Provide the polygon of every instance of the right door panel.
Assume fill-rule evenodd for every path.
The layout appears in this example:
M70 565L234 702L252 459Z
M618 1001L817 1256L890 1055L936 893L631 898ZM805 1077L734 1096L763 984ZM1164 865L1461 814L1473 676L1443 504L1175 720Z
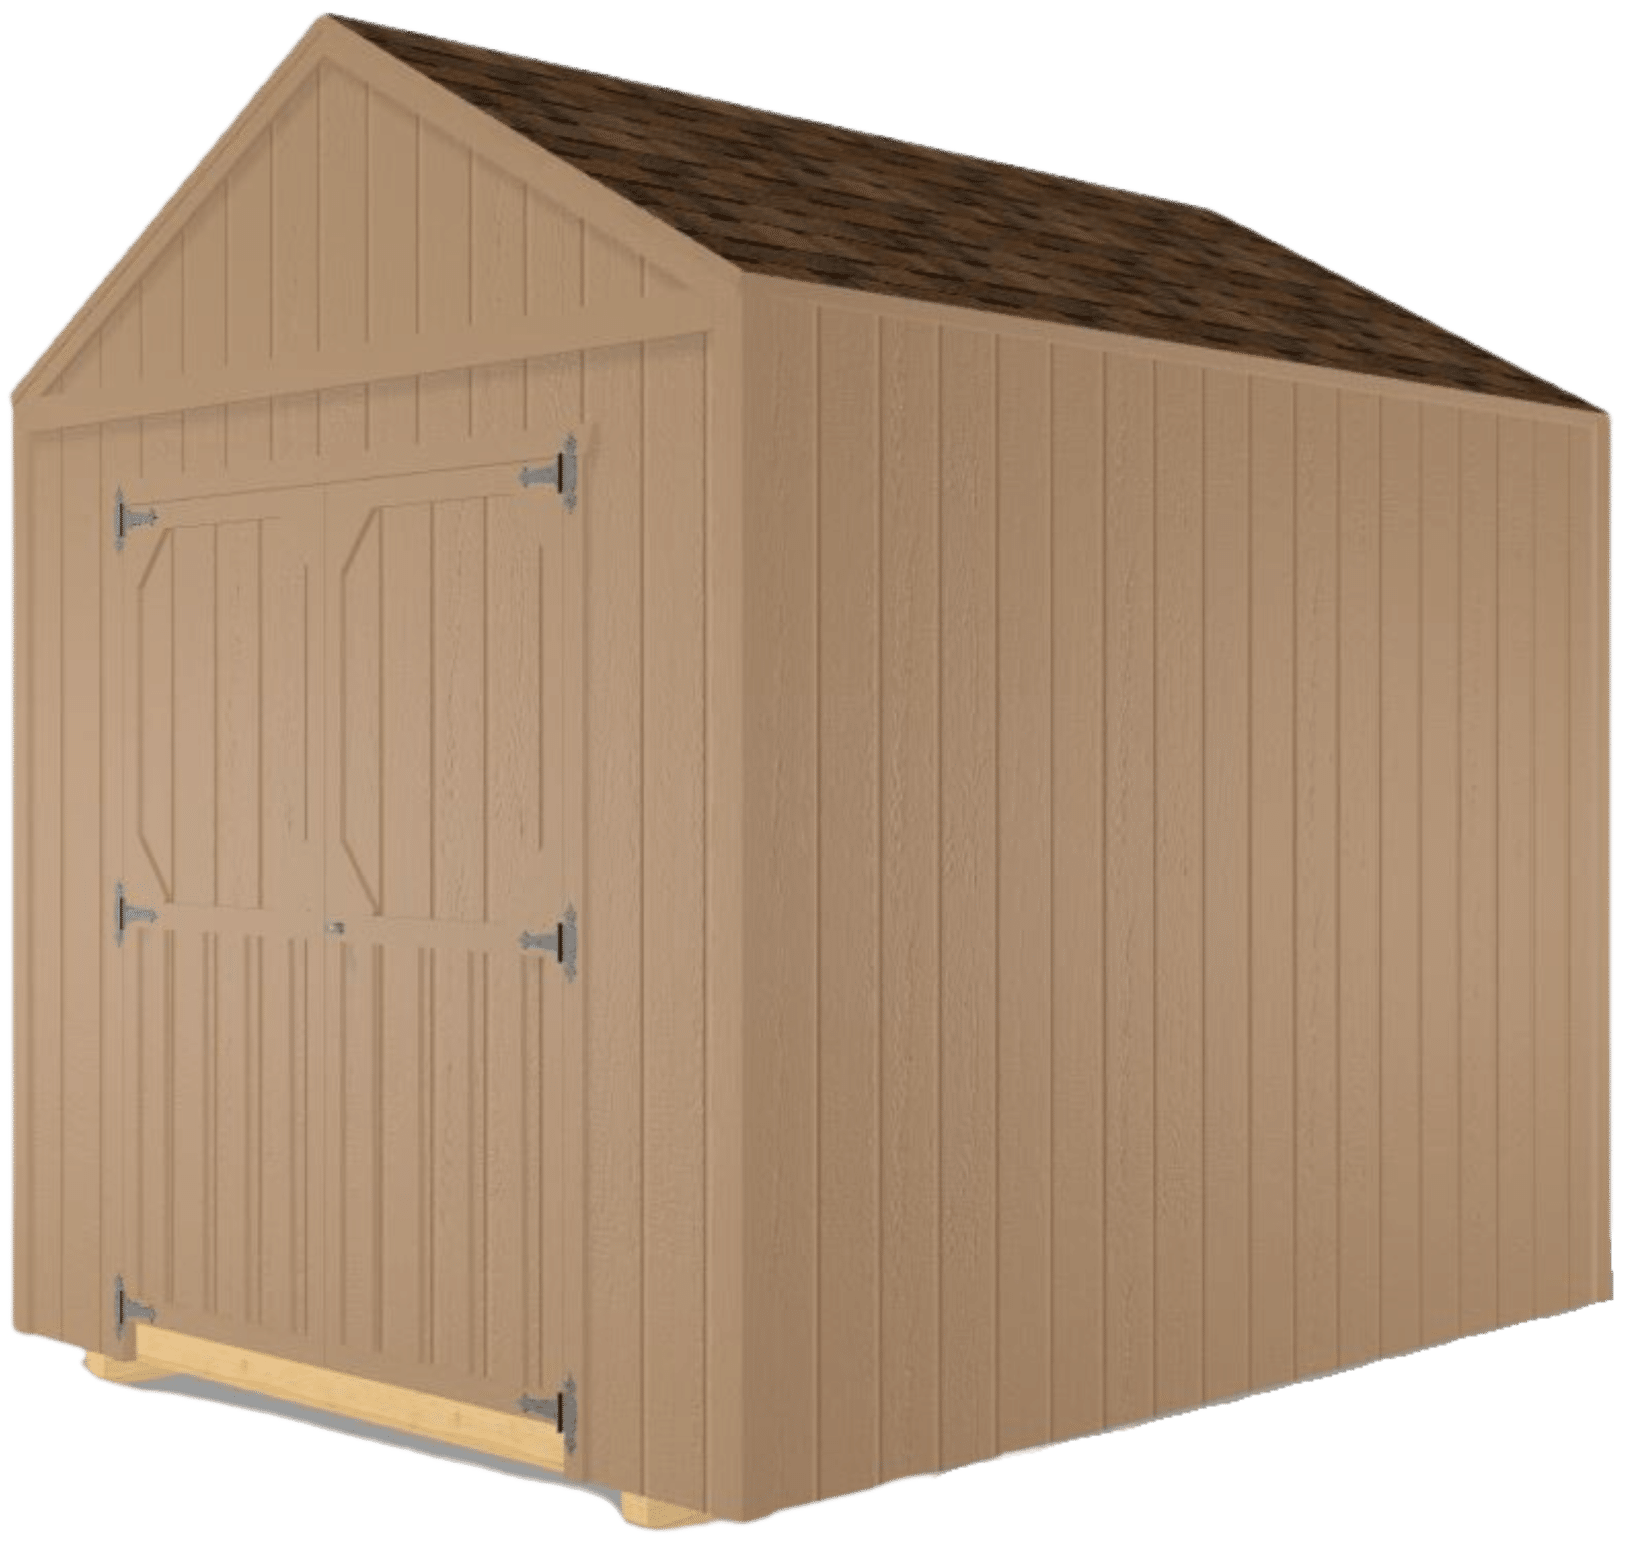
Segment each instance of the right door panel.
M551 954L521 949L521 933L551 934L572 896L572 809L567 808L567 672L580 656L567 623L568 519L555 494L515 489L513 467L354 485L328 492L327 1175L328 1362L364 1375L510 1409L522 1391L547 1396L565 1373L565 1276L575 1257L566 1215L567 1142L579 1129L566 1088L566 1018L579 994Z

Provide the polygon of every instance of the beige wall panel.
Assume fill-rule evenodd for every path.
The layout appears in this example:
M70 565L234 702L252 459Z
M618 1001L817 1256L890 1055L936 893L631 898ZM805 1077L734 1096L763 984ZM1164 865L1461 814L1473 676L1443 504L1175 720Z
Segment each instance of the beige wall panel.
M102 866L103 840L112 837L117 815L102 806L102 760L109 747L103 737L100 563L105 530L100 431L68 430L62 441L62 805L62 1011L61 1028L62 1334L75 1342L95 1346L107 1331L106 1288L101 1277L101 1208L102 978L106 916Z
M1103 360L1100 351L1058 346L1053 355L1052 406L1054 590L1077 601L1055 606L1053 680L1054 911L1052 1116L1054 1137L1052 1438L1098 1430L1104 1421L1102 1270L1104 1263L1103 989L1104 893L1102 884L1104 691L1103 686L1104 547Z
M1051 952L1052 934L1051 563L1049 346L1033 340L1000 338L996 353L996 430L1000 447L996 475L996 786L997 832L995 957L997 1013L996 1152L996 1439L1001 1450L1030 1445L1047 1438L1050 1412L1050 1162Z
M643 954L647 938L643 871L644 705L642 693L645 529L642 350L635 346L594 353L584 364L585 411L598 425L602 453L594 468L591 521L585 527L584 626L587 745L585 800L585 886L581 908L603 966L584 972L586 1120L590 1130L586 1198L586 1305L583 1380L596 1388L595 1438L585 1457L589 1477L642 1493L645 1467L643 1385L645 1153L642 1125L645 1087ZM648 926L679 924L680 917L648 915Z
M527 1008L537 999L537 979L548 967L548 961L525 960L514 966L487 960L484 983L487 1021L482 1060L483 1161L480 1212L482 1239L479 1327L475 1358L476 1370L489 1380L516 1380L522 1385L552 1388L551 1366L536 1366L527 1352L529 1305L537 1294L535 1280L548 1266L541 1260L529 1266L525 1235L537 1206L538 1174L527 1153L538 1144L539 1115L527 1124L531 1101L523 1077L528 1044L535 1036L535 1022Z
M1421 1087L1421 1336L1425 1343L1441 1342L1460 1332L1461 1262L1461 903L1461 642L1460 413L1426 404L1421 420L1420 735L1421 775L1420 811Z
M315 173L320 239L318 248L317 337L323 350L361 348L368 342L369 92L364 84L341 70L321 69L317 83L317 164ZM352 455L365 448L367 436L367 387L352 384L324 392L319 399L319 441L323 455Z
M882 323L880 362L880 593L894 596L880 617L881 697L881 958L880 1171L881 1298L879 1316L880 1478L937 1466L940 1410L938 1087L939 895L938 891L939 749L938 334L931 326L890 321Z
M744 1262L743 1511L749 1515L814 1498L818 1491L817 1415L819 1219L819 709L818 474L816 318L810 305L762 299L745 307L743 661L744 999L744 1225L747 1241Z
M213 1314L230 1322L244 1322L250 1317L247 1295L247 1264L250 1244L248 1208L252 1192L249 1145L251 1039L255 1031L253 938L228 935L215 937L213 996L209 1009L213 1043L215 1105L212 1150L205 1154L213 1169L214 1195Z
M1154 1411L1155 1165L1154 1130L1155 899L1150 855L1155 844L1154 766L1155 676L1154 367L1150 360L1109 353L1106 362L1106 839L1104 867L1106 898L1106 1061L1103 1074L1106 1152L1106 1261L1104 1285L1107 1423L1148 1418Z
M995 489L996 442L994 336L945 326L942 335L941 519L942 523L942 734L941 925L943 938L987 937L995 907ZM944 947L941 960L942 1241L941 1464L951 1467L995 1452L995 983L985 948Z
M204 202L184 232L183 319L184 357L190 369L220 371L227 367L228 305L226 263L227 217L227 189L221 186ZM189 471L218 472L225 465L226 408L221 404L210 404L187 411L184 422L183 462Z
M1610 501L1611 429L1607 420L1589 428L1595 439L1591 524L1596 534L1594 579L1597 602L1595 663L1598 675L1596 745L1599 838L1595 848L1600 854L1610 851L1609 778L1610 709L1609 683L1610 593ZM1601 1041L1593 1094L1597 1120L1594 1161L1598 1180L1597 1204L1599 1257L1597 1299L1614 1298L1611 1252L1611 1151L1609 1003L1610 999L1610 910L1608 862L1600 860L1596 886L1598 938L1594 968L1597 975Z
M225 289L228 302L226 344L228 366L236 369L268 362L272 356L272 130L267 129L245 152L226 182L227 214ZM226 427L228 464L235 468L261 468L271 457L271 412L269 400L229 400Z
M1380 1347L1384 1353L1401 1352L1419 1343L1420 1284L1419 1217L1420 1186L1419 1143L1420 842L1419 815L1420 516L1419 503L1420 418L1416 404L1385 398L1380 412L1380 911L1380 1072L1381 1132Z
M1295 998L1294 955L1288 940L1295 936L1295 801L1294 727L1295 631L1294 388L1289 382L1254 378L1251 389L1252 621L1251 698L1251 1108L1252 1380L1256 1386L1290 1381L1295 1367Z
M1534 1010L1535 1035L1533 1053L1535 1310L1539 1315L1565 1310L1571 1303L1569 1150L1571 1022L1569 955L1570 913L1570 650L1569 603L1570 472L1569 431L1564 424L1541 424L1535 430L1534 585L1533 646L1534 710L1533 820Z
M314 461L319 449L320 415L320 394L314 391L275 397L271 403L271 451L273 459L282 462Z
M27 915L32 903L32 855L27 828L31 811L32 769L26 760L31 740L34 642L31 632L29 593L33 576L27 517L35 498L31 479L39 442L19 434L14 437L12 546L14 583L13 624L14 691L13 850L13 959L12 982L13 1109L12 1297L14 1326L20 1331L32 1331L32 1126L33 1110L31 981L30 958L35 933Z
M271 131L271 348L274 356L308 356L319 348L321 324L319 289L324 246L331 254L346 235L354 241L356 230L325 231L320 222L320 192L322 108L319 73L302 85L276 120Z
M704 1063L707 1133L705 1160L706 1248L705 1383L703 1400L708 1514L744 1514L744 1206L745 1194L744 1035L743 644L743 318L738 307L718 321L706 348L705 671L706 736L705 1017Z
M160 381L172 380L184 374L186 250L185 232L173 239L157 257L142 286L138 313L140 346L134 353L132 374ZM104 380L108 376L104 357Z
M1328 1371L1338 1366L1338 1065L1337 1061L1338 913L1338 401L1332 389L1303 384L1295 388L1295 871L1295 1298L1295 1369L1301 1375Z
M64 395L71 391L87 391L96 389L100 384L101 345L102 339L99 331L94 334L77 350L56 381L51 394Z
M473 240L471 300L473 321L511 320L524 314L527 296L526 277L526 187L505 171L477 155L473 160L471 206Z
M469 327L472 318L471 207L473 156L467 147L430 124L420 124L418 142L419 193L417 237L419 248L417 309L420 333L427 337L444 337ZM461 368L427 374L419 381L419 436L426 441L442 445L466 437L470 422L470 370Z
M645 703L643 803L645 898L645 1184L643 1294L645 1491L701 1511L706 1505L706 1042L705 999L706 947L695 943L706 912L706 832L705 663L706 342L693 337L648 345L644 353L646 472L659 478L653 511L643 524L646 625L641 689Z
M526 189L526 290L528 310L539 313L580 307L584 304L583 271L584 222L581 216L533 189Z
M879 319L852 311L819 314L815 356L818 362L816 566L808 575L817 589L818 776L816 792L818 937L817 1034L818 1271L817 1296L818 1493L821 1497L869 1486L878 1481L879 1403L875 1371L880 1355L879 1077L880 1071L880 728Z
M1461 786L1461 914L1462 984L1460 1061L1462 1136L1462 1328L1467 1333L1498 1325L1498 984L1498 657L1497 426L1489 411L1465 411L1461 417Z
M418 117L379 91L369 91L367 99L368 194L365 255L367 338L416 335L419 327L419 240L420 126ZM371 384L368 388L368 444L382 447L416 443L418 434L418 381L414 376Z
M216 1079L212 1054L215 1042L207 1026L214 956L208 935L177 936L162 958L153 958L152 944L143 937L141 960L174 969L174 979L196 983L162 1006L169 1019L160 1031L168 1041L175 1109L171 1141L175 1155L175 1186L170 1202L173 1258L165 1285L175 1306L200 1315L213 1310L212 1286L215 1237L214 1175ZM139 1039L144 1022L137 1016L131 1033ZM155 994L163 982L153 982Z
M1503 415L1497 424L1498 746L1498 908L1497 927L1498 1039L1498 1301L1502 1323L1526 1319L1534 1309L1534 997L1533 825L1534 597L1534 432L1531 423Z
M314 1045L315 983L312 978L313 948L306 940L257 939L262 1014L260 1033L260 1096L254 1140L260 1178L251 1253L251 1316L270 1331L291 1339L311 1332L309 1305L312 1272L311 1149L319 1126L312 1112L310 1093Z
M582 259L583 304L590 306L623 304L644 294L644 263L641 255L623 243L589 225L584 227Z
M124 1231L118 1268L129 1268L129 1279L167 1300L175 1299L174 1249L172 1245L175 1183L170 1154L175 1147L174 1070L174 1017L168 1010L171 984L175 976L175 935L141 933L131 939L135 976L130 1017L130 1052L124 1062L130 1085L127 1091L130 1109L138 1111L132 1119L138 1185L131 1188L131 1215L121 1215Z
M1381 622L1379 472L1379 401L1373 394L1345 392L1340 394L1339 809L1340 836L1339 913L1340 949L1339 986L1339 1276L1340 1358L1348 1366L1379 1355L1381 1102L1380 1095L1380 808Z
M16 1208L26 1245L19 1248L19 1264L27 1266L19 1296L19 1325L60 1338L63 1334L63 1119L62 1038L64 971L62 923L64 870L59 857L64 823L63 795L64 709L63 686L64 595L64 435L51 434L33 440L27 462L31 472L26 520L29 563L26 596L18 608L29 617L28 744L18 746L26 768L30 808L18 827L27 839L26 893L18 912L30 918L27 932L17 941L30 950L26 960L27 997L19 1027L28 1042L27 1114L18 1124L31 1137L18 1165L19 1182L28 1182Z
M1157 1006L1155 1028L1156 1141L1155 1400L1159 1413L1196 1405L1203 1397L1202 1208L1203 666L1204 515L1203 502L1203 379L1196 367L1160 362L1156 369L1155 653L1156 823L1154 866L1156 909Z
M482 1151L478 1089L483 1087L483 1053L489 1028L484 957L450 947L433 950L425 1006L433 1024L430 1050L431 1106L428 1129L429 1172L426 1185L430 1217L428 1370L452 1380L478 1374L481 1215L470 1197L480 1193ZM377 1035L383 1017L375 1010L359 1012L344 1041L355 1048L358 1074L353 1079L367 1101L343 1109L344 1141L365 1150L368 1159L350 1165L351 1182L376 1180L376 1169L369 1170L375 1143L377 1099L366 1073L376 1075ZM354 1236L371 1238L376 1212L376 1188L357 1196ZM368 1294L350 1326L359 1346L376 1335L379 1321ZM369 1248L361 1260L369 1287L378 1279L379 1261ZM351 1067L349 1054L344 1070L349 1084ZM375 1119L361 1117L366 1107ZM373 960L357 958L362 967Z
M432 915L449 920L480 922L492 920L488 871L490 802L486 728L490 682L486 629L488 507L486 499L468 498L436 503L431 531L432 577L430 590L431 664L429 691L435 733L431 753Z
M1569 555L1570 895L1569 999L1570 1011L1570 1290L1576 1305L1603 1298L1608 1294L1607 1201L1604 1164L1597 1157L1607 1146L1607 996L1604 988L1605 918L1599 900L1607 881L1607 847L1603 826L1606 766L1600 747L1606 740L1603 662L1594 643L1604 632L1607 561L1599 512L1604 493L1595 436L1573 426L1569 431Z
M1203 785L1204 969L1203 1027L1204 1315L1204 1393L1207 1398L1234 1396L1251 1386L1250 1235L1250 907L1239 900L1248 882L1251 841L1250 757L1251 533L1248 377L1240 371L1209 370L1204 379Z
M356 347L370 336L369 293L371 276L368 221L374 210L371 128L372 94L364 83L339 69L320 69L316 84L314 167L309 168L316 189L320 239L316 252L318 281L316 337L322 347ZM398 206L404 188L377 188L380 204ZM406 254L387 246L381 266L401 263ZM402 177L402 167L378 167L378 175Z

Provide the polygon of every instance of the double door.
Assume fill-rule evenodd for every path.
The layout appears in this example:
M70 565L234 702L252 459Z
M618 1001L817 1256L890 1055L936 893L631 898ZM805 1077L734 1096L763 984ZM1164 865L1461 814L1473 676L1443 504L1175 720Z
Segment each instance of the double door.
M550 490L525 491L510 467L158 503L157 525L131 531L123 554L124 902L122 930L126 1218L122 1273L163 1326L494 1406L551 1390L570 1367L580 1254L579 991L558 961L559 921L577 891L580 792L578 527Z

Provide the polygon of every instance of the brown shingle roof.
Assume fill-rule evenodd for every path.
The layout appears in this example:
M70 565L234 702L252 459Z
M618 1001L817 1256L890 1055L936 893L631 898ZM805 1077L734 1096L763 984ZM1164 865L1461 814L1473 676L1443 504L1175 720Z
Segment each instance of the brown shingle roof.
M363 37L744 270L864 291L901 296L1555 404L1587 406L1577 398L1224 217L1196 208L339 17Z

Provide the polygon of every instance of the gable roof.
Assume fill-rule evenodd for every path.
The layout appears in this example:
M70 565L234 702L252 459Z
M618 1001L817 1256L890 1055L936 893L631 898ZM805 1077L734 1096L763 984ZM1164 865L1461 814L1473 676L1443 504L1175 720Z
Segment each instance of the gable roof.
M745 271L1566 406L1590 404L1224 217L1202 209L336 16L344 26Z

